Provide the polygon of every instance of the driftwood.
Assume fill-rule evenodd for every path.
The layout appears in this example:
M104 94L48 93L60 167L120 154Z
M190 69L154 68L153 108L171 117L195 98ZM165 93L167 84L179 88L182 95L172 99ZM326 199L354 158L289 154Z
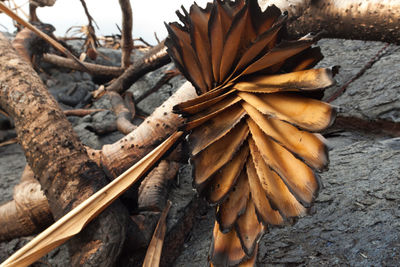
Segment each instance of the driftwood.
M57 219L87 198L106 184L106 179L101 169L89 159L83 146L79 141L68 121L56 102L49 94L38 76L27 63L22 60L11 47L6 37L0 34L0 82L0 104L15 122L15 126L21 145L24 149L27 160L33 171L39 179L42 188L49 202L53 216ZM125 238L127 213L122 205L117 202L107 209L77 237L70 242L70 251L73 265L111 265L118 256ZM93 244L93 238L98 240Z

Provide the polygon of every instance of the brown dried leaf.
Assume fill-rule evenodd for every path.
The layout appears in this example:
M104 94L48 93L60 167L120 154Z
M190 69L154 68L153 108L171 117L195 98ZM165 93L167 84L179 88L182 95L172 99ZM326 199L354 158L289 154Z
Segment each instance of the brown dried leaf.
M276 46L269 52L263 56L255 62L246 68L241 75L246 75L254 73L267 68L285 60L295 55L308 48L318 40L319 36L308 35L296 41L283 42Z
M233 266L238 264L243 261L246 257L246 255L242 248L240 241L235 230L233 229L227 233L222 233L219 226L216 221L213 232L213 237L210 254L210 262L216 266Z
M217 207L216 217L219 224L222 232L226 232L230 230L239 216L243 213L246 207L249 196L249 187L246 172L243 170L237 180L236 184L230 193L228 197L222 204Z
M325 140L323 136L319 134L310 133L306 131L302 131L291 125L278 119L269 117L260 113L256 108L245 102L241 104L248 114L264 132L264 133L272 138L289 150L300 157L311 166L319 170L324 169L329 162L328 155L328 150L325 144Z
M324 102L313 99L303 97L296 95L282 93L266 94L255 94L244 92L239 92L238 95L248 103L264 114L270 115L279 119L296 125L304 129L311 131L319 131L328 127L332 124L335 117L335 112L332 107L332 106Z
M228 108L206 122L200 127L195 128L189 136L189 142L191 150L191 154L195 155L228 133L243 117L246 114L243 108L239 105L234 105Z
M288 188L281 178L273 171L268 167L257 148L253 139L249 137L249 142L252 158L254 165L249 163L248 171L256 171L259 180L259 184L262 188L267 197L273 205L275 209L278 209L282 215L283 215L287 218L305 215L306 210L297 200L289 190ZM254 180L250 180L250 175L249 180L251 190L253 188L252 184Z
M210 183L207 187L205 194L207 200L211 203L220 203L231 190L243 168L248 156L249 150L248 146L244 145L241 149L230 162L226 164L223 168L212 177Z
M161 215L153 235L149 245L147 249L146 255L142 266L145 267L155 267L159 266L165 235L167 227L166 222L167 217L169 210L171 206L171 202L169 201L168 201L166 206Z
M260 182L260 180L253 162L257 162L263 158L256 158L253 156L248 159L246 166L247 173L250 191L251 193L252 201L254 204L257 211L258 216L264 225L270 224L275 225L279 225L283 223L283 219L279 212L273 209L272 208L265 192ZM249 142L252 142L254 145L254 141L250 138Z
M242 247L245 252L247 256L253 255L256 244L261 236L264 228L262 224L258 221L255 206L251 197L247 203L246 209L244 214L239 217L236 223L236 230L242 245Z
M228 91L227 92L215 97L195 105L189 106L181 109L180 112L180 113L184 113L185 115L192 114L196 114L206 109L211 107L216 103L221 101L231 94L237 90L232 89Z
M213 105L208 109L198 113L190 117L189 121L184 125L184 129L186 130L190 130L201 125L218 114L235 104L242 100L241 99L241 98L235 95L229 95L224 99Z
M230 133L219 140L212 145L207 148L203 151L192 158L195 168L193 172L195 184L201 184L210 178L210 177L230 160L231 160L236 152L237 152L249 133L249 130L245 122L242 122L232 129Z
M276 171L289 188L289 189L303 204L311 204L315 198L319 188L319 184L316 177L311 169L304 163L295 157L286 149L266 136L253 120L249 118L247 121L254 141L264 160L274 171Z
M269 75L257 76L240 82L234 85L234 88L240 91L268 93L279 91L289 91L316 90L326 88L335 84L333 77L332 69L327 68L315 69L305 70L283 74Z

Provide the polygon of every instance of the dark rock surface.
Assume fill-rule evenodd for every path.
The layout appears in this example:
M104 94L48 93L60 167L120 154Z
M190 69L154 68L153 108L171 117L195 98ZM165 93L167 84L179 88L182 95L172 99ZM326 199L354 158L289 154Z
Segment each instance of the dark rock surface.
M341 131L328 136L330 151L330 170L321 174L324 186L312 209L313 214L300 219L293 227L273 228L261 238L257 266L398 266L400 259L400 140L389 136L373 135L367 132L351 132ZM345 92L332 103L340 108L340 116L361 118L368 120L377 120L382 119L397 123L400 119L399 111L400 103L399 66L400 49L396 46L389 46L385 54L358 79L351 83ZM386 44L378 42L370 42L343 40L321 40L319 44L325 57L319 66L341 65L341 69L336 78L338 84L327 90L326 97L330 96L361 70ZM173 266L206 266L214 219L212 210L198 222L186 243L183 252Z

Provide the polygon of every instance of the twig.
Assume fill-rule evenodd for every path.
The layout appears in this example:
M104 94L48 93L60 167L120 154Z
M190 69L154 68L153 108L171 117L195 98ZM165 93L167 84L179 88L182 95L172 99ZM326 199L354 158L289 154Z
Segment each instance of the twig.
M131 115L129 111L125 106L122 98L118 93L109 91L111 92L107 92L107 94L110 98L113 110L113 111L117 117L117 122L116 120L117 128L120 132L124 134L128 134L138 127L134 125L130 122Z
M98 112L105 111L105 109L74 109L72 110L64 110L64 114L67 116L75 116L84 117L84 116L92 114Z
M87 36L84 46L86 46L86 49L87 53L91 59L95 59L97 57L97 53L96 49L99 45L99 43L96 36L94 27L92 23L92 22L97 26L95 27L99 28L97 24L93 18L90 14L85 1L84 0L80 0L81 3L84 9L86 15L88 19L88 24L86 32L86 36ZM90 45L91 47L88 46Z
M12 144L17 143L18 141L18 139L17 138L13 138L13 139L8 140L1 143L0 142L0 147L6 146Z
M160 41L158 37L156 32L154 32L154 36L158 44L160 43Z
M140 102L151 94L155 92L161 88L164 84L168 83L169 80L176 76L180 74L179 72L175 71L167 71L153 87L154 88L152 88L140 96L136 99L136 103L138 103Z
M375 55L369 62L367 62L359 72L344 84L341 88L336 91L328 98L327 102L331 102L338 98L338 97L344 93L349 85L364 74L366 70L367 70L385 54L385 51L390 44L386 43Z
M136 110L134 101L133 94L131 92L127 92L124 94L124 98L125 104L131 114L131 119L133 120L135 117Z
M5 5L1 2L0 3L0 10L2 11L14 20L16 21L25 27L29 29L38 35L53 46L55 48L59 51L64 54L68 57L72 59L83 68L90 72L70 51L65 48L55 40L43 32L38 29L34 26L20 17Z
M129 0L119 0L120 8L121 6L122 16L122 37L121 44L122 50L121 67L125 69L131 64L130 59L131 52L133 47L132 30L132 11L131 7L130 2Z
M88 19L88 22L89 26L93 28L93 26L92 21L98 29L99 29L99 28L96 22L90 14L88 10L87 6L84 0L80 0L81 3L84 9L86 15Z
M1 109L0 110L0 114L4 115L5 117L9 118L9 116L6 112Z
M147 42L141 37L137 38L135 38L134 41L140 41L148 47L152 47L152 45L151 45ZM159 41L158 43L160 43Z
M62 67L64 67L81 71L88 71L90 74L95 75L108 75L116 77L120 76L124 71L123 69L119 67L107 66L90 63L82 62L79 65L74 61L70 59L59 56L52 54L44 54L43 56L43 60L49 63Z

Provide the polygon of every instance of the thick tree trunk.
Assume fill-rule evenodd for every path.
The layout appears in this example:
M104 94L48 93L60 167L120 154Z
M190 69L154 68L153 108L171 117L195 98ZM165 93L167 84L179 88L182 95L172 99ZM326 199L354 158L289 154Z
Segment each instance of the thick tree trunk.
M28 164L38 178L42 188L49 202L53 216L57 219L80 203L106 184L106 177L100 168L88 157L85 149L78 139L68 121L56 102L49 94L38 76L26 62L15 53L6 37L0 34L0 105L14 120L20 143L24 149ZM114 263L120 252L124 241L128 216L122 205L117 202L107 209L95 220L86 227L84 231L70 242L70 251L73 265L100 266L109 266Z
M289 19L295 19L288 26L288 31L290 36L296 38L312 32L317 32L323 30L327 31L325 37L331 38L352 39L375 41L380 41L392 43L400 43L400 1L394 0L291 0L287 1L277 0L259 0L260 5L264 8L269 5L274 4L280 8L289 12Z

